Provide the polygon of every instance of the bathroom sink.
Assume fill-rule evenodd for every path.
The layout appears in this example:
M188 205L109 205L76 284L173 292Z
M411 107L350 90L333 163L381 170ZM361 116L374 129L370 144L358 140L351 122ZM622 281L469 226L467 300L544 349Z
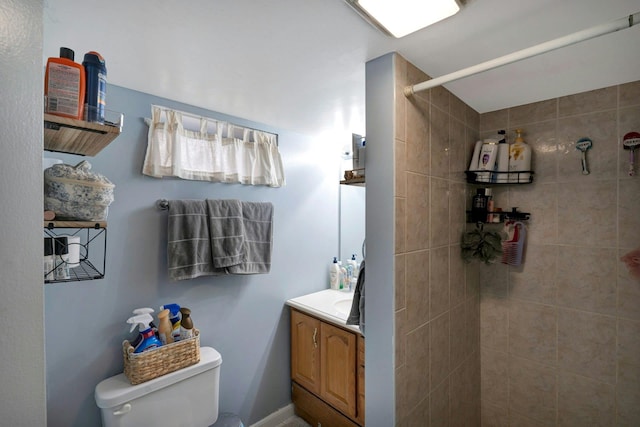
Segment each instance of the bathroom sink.
M350 312L352 304L352 298L344 298L334 302L334 307L337 312L344 315L348 315Z

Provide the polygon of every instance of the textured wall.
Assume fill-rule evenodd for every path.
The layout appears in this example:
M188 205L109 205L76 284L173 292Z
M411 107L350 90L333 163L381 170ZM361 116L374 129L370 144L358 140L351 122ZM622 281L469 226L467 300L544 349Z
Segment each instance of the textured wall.
M1 0L0 5L0 92L2 96L0 103L0 119L3 123L0 135L0 145L3 151L0 157L0 184L2 199L0 204L1 230L0 258L3 264L0 279L0 316L5 326L0 338L0 424L15 426L45 426L45 401L42 251L41 229L42 223L42 165L41 161L43 125L42 118L42 19L43 7L42 0L21 1Z
M631 279L619 257L640 245L640 176L627 176L629 152L622 149L622 136L629 131L640 131L640 81L483 114L480 118L481 136L503 129L524 129L524 138L533 148L535 181L532 185L508 187L494 191L497 207L518 206L522 211L531 212L524 265L517 268L499 264L483 268L481 275L482 426L593 425L639 425L640 415L640 283ZM581 175L580 154L575 148L575 142L584 135L593 139L593 148L587 153L590 175Z
M398 55L396 59L395 162L395 306L396 426L447 425L478 426L480 418L479 304L477 274L469 274L459 255L460 236L465 227L465 207L466 185L464 179L468 151L478 136L479 114L441 86L421 93L407 100L402 91L405 86L427 80L427 76Z

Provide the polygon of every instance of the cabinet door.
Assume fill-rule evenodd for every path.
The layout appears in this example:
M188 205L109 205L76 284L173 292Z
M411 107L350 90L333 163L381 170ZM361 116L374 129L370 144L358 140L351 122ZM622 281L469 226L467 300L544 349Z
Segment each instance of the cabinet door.
M357 340L358 351L357 364L357 396L356 421L361 425L365 426L365 343L364 338L360 335L358 335Z
M356 335L352 333L325 323L321 323L321 364L322 368L321 377L321 397L328 403L348 416L356 417Z
M319 348L320 342L320 321L295 310L291 310L291 379L310 391L316 394L320 394L320 352Z

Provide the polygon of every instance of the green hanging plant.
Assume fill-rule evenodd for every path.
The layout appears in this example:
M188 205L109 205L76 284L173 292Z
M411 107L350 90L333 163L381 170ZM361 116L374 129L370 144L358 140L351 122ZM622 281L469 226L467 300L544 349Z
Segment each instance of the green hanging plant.
M475 230L464 232L461 241L461 249L462 259L468 263L476 259L481 261L486 264L491 264L502 255L502 241L506 237L505 233L497 231L484 231L480 224Z

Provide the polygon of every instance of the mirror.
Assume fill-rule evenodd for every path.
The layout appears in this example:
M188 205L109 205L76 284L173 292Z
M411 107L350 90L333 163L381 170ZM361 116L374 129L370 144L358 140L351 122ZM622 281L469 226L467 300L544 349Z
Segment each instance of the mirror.
M356 259L359 264L364 258L365 252L365 206L366 188L364 184L352 185L341 184L339 192L339 258L344 263L351 258L352 254L356 254ZM355 169L354 164L357 160L353 159L352 154L364 138L360 135L352 134L353 144L349 149L345 147L343 159L342 171Z

